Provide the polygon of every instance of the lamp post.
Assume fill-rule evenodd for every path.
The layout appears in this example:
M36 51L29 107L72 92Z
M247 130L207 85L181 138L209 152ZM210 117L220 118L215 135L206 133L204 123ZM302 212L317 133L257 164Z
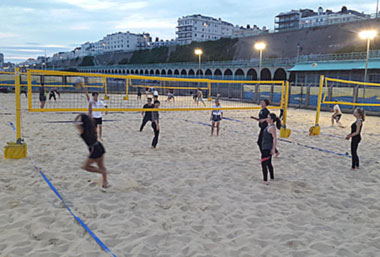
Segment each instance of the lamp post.
M359 35L361 39L367 40L367 45L366 60L364 78L364 82L367 82L368 65L369 55L370 45L370 41L376 37L377 33L375 30L367 30L359 32ZM363 99L365 96L365 86L363 86Z
M203 53L202 49L197 48L197 50L196 48L194 52L197 56L198 54L199 60L199 64L198 68L199 74L200 76L201 68L201 57Z
M254 45L255 49L259 51L260 52L259 69L259 73L258 80L261 80L261 76L262 60L262 55L263 51L266 47L266 44L262 42L259 42Z

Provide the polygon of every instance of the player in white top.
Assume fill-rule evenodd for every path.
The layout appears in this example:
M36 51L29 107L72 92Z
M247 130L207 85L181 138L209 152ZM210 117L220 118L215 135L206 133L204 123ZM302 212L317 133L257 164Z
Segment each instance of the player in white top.
M199 87L197 90L197 94L196 103L198 106L200 100L202 102L205 107L206 105L203 100L203 93L201 89Z
M90 101L88 94L86 90L86 94L88 101L89 99L89 108L88 106L89 112L89 116L93 118L95 122L95 130L99 132L98 137L101 141L102 137L102 112L98 111L93 111L93 109L99 109L108 108L106 104L101 100L97 97L99 97L99 94L96 92L92 93L92 98Z
M217 128L217 136L219 136L220 126L220 122L223 118L223 111L219 109L220 110L213 110L211 113L211 115L210 120L212 121L211 130L211 136L213 136L215 124ZM212 107L213 108L219 108L223 107L220 104L219 99L217 99L216 98L215 103Z
M332 126L334 126L334 121L339 125L337 126L343 127L341 123L340 122L341 116L342 118L342 113L340 108L338 104L336 103L333 108L333 114L331 118ZM336 99L335 102L337 102Z

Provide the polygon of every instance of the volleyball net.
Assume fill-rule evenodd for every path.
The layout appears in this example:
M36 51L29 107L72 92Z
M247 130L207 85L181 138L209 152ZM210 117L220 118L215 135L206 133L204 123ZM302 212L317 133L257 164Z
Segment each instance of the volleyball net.
M223 110L252 110L261 108L258 104L260 100L266 98L271 99L272 103L271 109L280 109L284 107L287 82L281 81L219 80L192 78L164 77L136 75L105 74L40 70L29 70L26 74L28 90L28 109L32 112L69 112L88 111L88 95L91 99L91 94L97 92L101 100L107 105L107 109L96 109L100 111L116 112L141 111L146 111L143 107L148 98L161 101L160 111L196 111L216 109L214 100L219 99ZM41 108L41 101L46 97L46 104Z
M332 78L321 76L320 79L319 92L317 104L317 109L315 125L310 128L310 135L319 135L320 131L319 122L321 109L323 108L332 109L333 105L338 104L342 110L352 110L357 107L362 108L367 111L380 111L380 83L375 83L354 81Z

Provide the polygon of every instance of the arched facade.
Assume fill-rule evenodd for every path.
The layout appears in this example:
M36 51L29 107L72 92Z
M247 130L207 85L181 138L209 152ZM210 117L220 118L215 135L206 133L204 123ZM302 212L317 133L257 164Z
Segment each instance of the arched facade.
M216 69L214 72L214 76L222 76L222 73L220 69Z
M273 77L273 80L283 80L281 81L287 80L287 76L286 71L282 68L280 68L276 70Z
M261 70L260 76L260 80L272 80L271 73L269 69L265 68Z
M249 69L247 73L247 79L250 80L257 80L257 73L255 69Z

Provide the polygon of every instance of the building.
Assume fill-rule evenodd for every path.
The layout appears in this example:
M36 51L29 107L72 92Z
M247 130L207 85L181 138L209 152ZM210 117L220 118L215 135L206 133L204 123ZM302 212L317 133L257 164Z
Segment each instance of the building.
M300 28L307 28L337 24L356 21L362 20L371 18L370 16L353 10L348 10L345 6L338 12L334 12L330 10L324 11L322 7L319 7L318 11L315 15L304 17L300 19Z
M180 44L188 44L194 41L204 41L217 40L221 38L227 37L231 37L233 32L234 28L233 24L223 21L219 17L219 19L214 18L200 15L199 13L195 15L185 16L178 19L178 24L176 33L177 37L176 41Z
M119 51L132 51L137 50L141 48L147 47L151 41L151 37L148 33L138 34L130 33L128 30L126 33L118 32L119 33L110 34L103 38L102 43L103 41L104 52Z
M301 18L309 17L314 15L316 14L313 10L309 9L302 9L298 10L292 10L288 12L285 12L281 13L275 17L275 31L277 32L293 30L301 28L300 27L300 22Z
M4 66L4 56L1 52L0 54L0 68L1 70Z
M235 28L233 30L231 37L234 38L241 38L245 37L256 36L264 33L268 33L270 31L264 26L261 30L258 26L254 25L253 27L250 27L250 25L247 25L247 27L243 27L235 26Z

